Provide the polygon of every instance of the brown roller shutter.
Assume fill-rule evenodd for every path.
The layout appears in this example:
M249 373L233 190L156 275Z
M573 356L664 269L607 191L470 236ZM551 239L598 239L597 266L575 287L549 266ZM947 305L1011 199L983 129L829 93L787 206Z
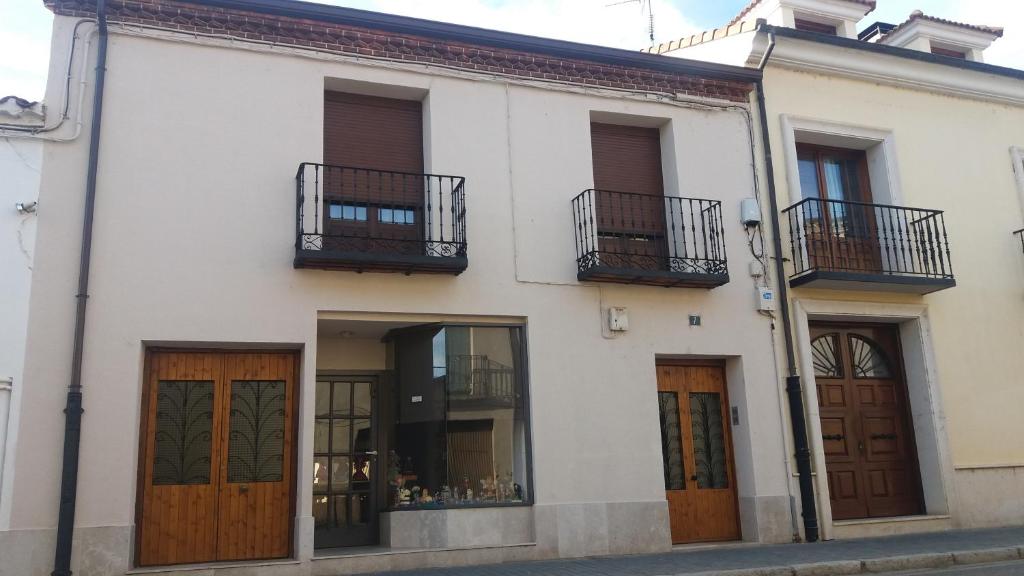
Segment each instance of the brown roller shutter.
M592 123L591 132L595 194L594 199L597 218L598 245L605 263L613 267L649 269L662 269L666 267L666 219L660 144L660 131L656 128L648 128Z
M324 169L321 181L324 203L324 249L353 252L422 253L426 202L427 180L424 176L422 102L325 91L324 111ZM330 210L338 211L333 217Z
M663 196L663 181L661 161L660 134L658 128L645 128L595 123L591 123L591 130L594 179L595 189Z
M390 171L423 173L423 145L422 102L334 92L326 92L324 111L324 164Z

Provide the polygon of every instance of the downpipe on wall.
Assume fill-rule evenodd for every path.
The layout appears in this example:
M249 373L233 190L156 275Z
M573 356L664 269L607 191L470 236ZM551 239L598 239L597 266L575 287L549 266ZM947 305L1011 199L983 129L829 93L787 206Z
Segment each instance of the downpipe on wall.
M819 538L819 532L808 441L801 380L797 370L783 254L780 218L767 119L763 79L757 79L756 84L758 109L763 146L771 217L773 231L772 238L776 277L779 294L779 307L786 352L787 366L786 388L798 476L805 541L816 542ZM769 44L759 64L759 69L763 71L775 46L775 35L769 30ZM758 21L759 30L765 26L764 21Z
M92 121L90 133L86 188L76 308L71 376L67 394L60 494L53 576L71 576L71 559L77 489L82 415L82 373L86 308L87 304L97 176L108 37L105 7L105 0L97 0L98 46L94 92Z

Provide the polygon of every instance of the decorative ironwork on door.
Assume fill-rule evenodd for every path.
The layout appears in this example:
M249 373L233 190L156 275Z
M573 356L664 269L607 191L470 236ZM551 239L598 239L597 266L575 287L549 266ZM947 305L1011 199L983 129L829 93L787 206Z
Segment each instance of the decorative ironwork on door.
M174 381L162 380L158 382L152 485L210 484L214 386L213 381Z
M282 480L285 422L285 383L281 381L237 381L232 381L228 459L228 482L235 483L262 482L276 482Z

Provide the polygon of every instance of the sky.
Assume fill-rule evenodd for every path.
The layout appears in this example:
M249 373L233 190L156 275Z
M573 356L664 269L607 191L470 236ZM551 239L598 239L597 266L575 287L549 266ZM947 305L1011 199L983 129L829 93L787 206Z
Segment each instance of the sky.
M637 50L648 46L647 19L636 0L474 0L320 0L324 3L574 41ZM0 96L12 94L31 100L41 99L45 89L52 15L43 5L42 0L0 0ZM1005 35L986 51L986 62L1024 69L1024 0L877 0L878 7L861 22L862 28L876 21L900 23L916 8L928 14L956 21L1006 27ZM724 25L745 6L748 0L651 0L655 22L655 40L660 42Z

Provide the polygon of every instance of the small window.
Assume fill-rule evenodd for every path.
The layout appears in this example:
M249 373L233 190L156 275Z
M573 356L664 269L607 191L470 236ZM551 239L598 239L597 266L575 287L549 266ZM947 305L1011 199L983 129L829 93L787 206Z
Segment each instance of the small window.
M415 224L415 210L407 208L380 208L378 211L378 221L382 223L408 225Z
M817 22L799 18L795 18L795 28L798 30L836 36L837 35L837 27L834 25Z
M367 207L349 203L331 203L329 206L329 219L336 220L367 221Z
M931 51L932 54L967 60L967 54L963 51L932 46Z

